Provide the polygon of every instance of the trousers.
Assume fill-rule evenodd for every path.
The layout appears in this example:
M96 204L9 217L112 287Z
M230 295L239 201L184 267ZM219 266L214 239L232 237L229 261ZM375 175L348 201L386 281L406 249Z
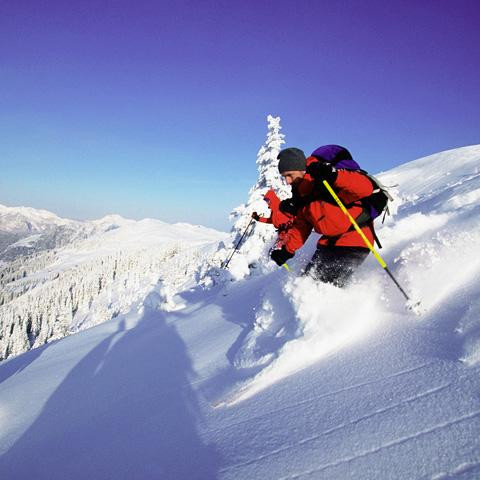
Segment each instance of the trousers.
M338 287L343 287L347 285L355 271L364 261L369 253L369 249L360 247L351 247L319 246L308 265L306 267L303 274L308 275L318 281L326 283L330 283Z

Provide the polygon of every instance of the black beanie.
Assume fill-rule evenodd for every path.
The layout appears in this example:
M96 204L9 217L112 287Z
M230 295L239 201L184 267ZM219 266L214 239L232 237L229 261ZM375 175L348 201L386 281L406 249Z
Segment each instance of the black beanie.
M288 148L281 151L280 152L277 157L279 160L278 168L280 173L288 171L306 171L306 159L305 155L303 151L297 148Z

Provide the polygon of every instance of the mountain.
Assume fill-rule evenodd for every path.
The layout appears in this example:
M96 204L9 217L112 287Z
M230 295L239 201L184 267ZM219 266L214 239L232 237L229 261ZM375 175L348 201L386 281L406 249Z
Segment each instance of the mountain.
M422 305L417 314L408 309L400 292L371 256L359 271L355 283L342 290L297 276L315 249L314 237L290 263L291 273L274 265L253 268L239 281L215 269L216 255L188 259L201 273L175 291L170 299L176 308L165 308L164 283L151 281L127 309L106 322L0 363L0 471L5 478L188 479L475 479L480 477L480 261L477 253L479 241L480 146L469 146L419 159L378 175L394 194L391 216L377 230L384 246L380 253L410 296ZM166 272L178 277L184 265L169 265ZM139 286L128 286L132 294Z
M27 207L7 207L0 204L0 264L12 261L16 258L65 246L69 243L87 238L100 232L115 228L120 225L132 222L117 215L110 215L96 221L78 221L61 218L51 212Z
M14 251L14 259L0 266L0 360L23 352L108 320L128 310L133 302L139 298L152 282L162 282L165 302L173 308L171 298L176 288L188 281L195 272L198 260L214 253L219 241L227 235L204 227L182 224L171 225L158 220L146 219L140 221L128 220L118 216L110 216L90 222L76 222L62 219L48 212L29 209L4 209L3 227L11 232L25 232L29 228L29 235L6 247L4 259Z
M39 233L55 226L58 227L68 225L77 225L81 222L76 222L71 220L63 219L48 211L26 207L7 207L0 204L0 229L5 232L24 234Z

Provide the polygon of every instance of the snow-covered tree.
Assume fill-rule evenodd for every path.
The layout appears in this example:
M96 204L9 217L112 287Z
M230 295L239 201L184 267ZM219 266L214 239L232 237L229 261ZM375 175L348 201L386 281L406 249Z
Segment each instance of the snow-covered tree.
M162 308L167 311L182 308L172 300L179 287L194 276L198 267L210 254L201 243L198 247L179 241L154 248L141 248L125 251L119 250L103 256L96 256L58 271L49 271L59 260L59 256L53 251L18 258L0 269L0 361L65 336L101 323L129 310L132 304L146 296L161 277Z
M231 217L235 222L232 229L232 250L238 242L249 225L246 237L239 249L232 258L229 268L234 278L241 278L250 272L251 267L263 267L268 265L268 251L277 235L273 225L255 222L250 223L252 213L256 211L261 215L269 216L270 212L263 198L266 192L270 189L274 190L281 200L291 195L291 189L283 180L278 171L278 154L285 142L285 135L281 134L280 117L267 116L268 128L266 143L260 147L256 162L259 174L256 184L250 189L246 203L239 206L231 213Z

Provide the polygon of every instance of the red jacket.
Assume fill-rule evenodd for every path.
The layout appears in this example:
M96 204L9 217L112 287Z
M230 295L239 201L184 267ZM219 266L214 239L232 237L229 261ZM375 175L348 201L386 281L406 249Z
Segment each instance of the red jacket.
M271 213L270 217L260 217L259 221L263 223L270 223L274 225L276 229L281 228L286 229L293 221L293 215L288 214L281 212L279 208L280 200L272 189L271 189L264 195L264 199L267 203L270 210L271 208Z
M317 245L329 245L367 248L362 238L355 230L351 229L352 225L348 218L336 204L320 200L316 200L309 203L299 210L289 233L285 246L289 252L293 253L304 245L312 230L322 235ZM372 194L373 186L370 180L364 175L358 172L339 169L337 178L332 187L344 204L346 206ZM314 185L311 176L307 174L297 188L298 194L302 197L312 193ZM359 202L347 208L350 214L355 220L362 213L363 209ZM373 222L360 228L373 245ZM307 160L307 165L312 161L310 156Z

